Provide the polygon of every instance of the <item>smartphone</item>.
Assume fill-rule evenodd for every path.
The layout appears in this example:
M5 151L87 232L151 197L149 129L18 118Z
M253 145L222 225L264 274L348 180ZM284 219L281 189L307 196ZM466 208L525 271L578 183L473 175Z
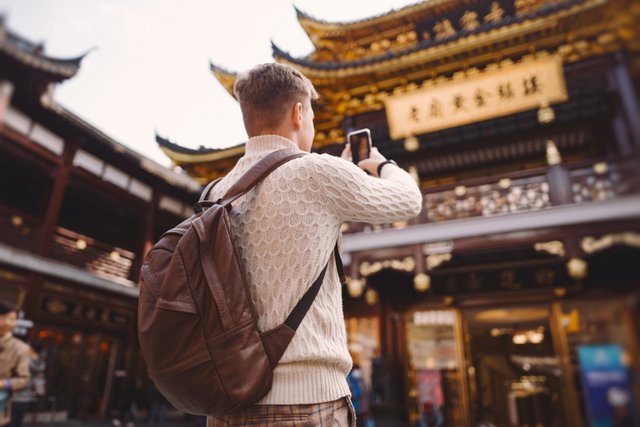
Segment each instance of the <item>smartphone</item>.
M357 165L361 160L369 158L372 145L371 133L369 128L364 128L350 132L347 136L348 143L350 144L352 155L352 162Z

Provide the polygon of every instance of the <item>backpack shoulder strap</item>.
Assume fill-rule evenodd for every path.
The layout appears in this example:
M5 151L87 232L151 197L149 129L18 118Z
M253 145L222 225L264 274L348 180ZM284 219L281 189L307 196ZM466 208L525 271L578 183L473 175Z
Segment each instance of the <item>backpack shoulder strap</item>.
M203 212L207 208L209 208L212 204L213 206L213 202L208 200L209 195L212 189L222 178L215 179L217 180L212 181L205 187L200 196L198 200L193 206L193 211L197 214Z
M329 260L319 275L292 310L283 324L287 325L291 330L296 331L300 323L301 323L316 297L322 284L330 260ZM341 283L343 283L344 275L343 266L339 251L338 244L336 243L333 254Z
M222 178L217 178L209 183L204 189L201 194L199 200L198 198L198 203L200 203L207 200L212 189Z
M307 153L288 150L278 150L266 156L260 160L254 165L239 179L235 182L219 202L223 206L231 203L249 191L274 170L283 164L291 160L304 156Z
M296 158L304 156L306 153L287 150L278 150L266 156L260 160L235 182L223 197L216 202L222 205L226 205L232 202L250 190L274 170L281 165ZM215 203L208 200L211 191L215 185L219 183L222 178L218 178L207 185L202 192L197 203L193 204L194 212L199 213Z

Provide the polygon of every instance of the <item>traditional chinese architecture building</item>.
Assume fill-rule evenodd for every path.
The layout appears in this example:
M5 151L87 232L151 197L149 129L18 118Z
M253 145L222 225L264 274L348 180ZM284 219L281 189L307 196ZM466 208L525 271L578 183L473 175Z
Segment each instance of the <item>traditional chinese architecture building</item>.
M34 322L26 335L27 341L42 341L47 364L47 397L30 407L29 412L38 414L40 422L108 415L127 396L125 389L134 385L136 379L146 377L136 342L137 282L143 255L162 232L184 219L200 187L194 180L159 165L127 148L57 103L52 96L55 84L71 78L78 72L82 58L58 59L46 56L41 45L35 44L12 32L0 21L0 298L15 301L24 314L23 325Z
M379 425L416 425L417 420L443 418L446 426L473 426L485 422L500 426L583 426L606 420L630 426L640 404L639 312L640 208L640 115L637 103L640 85L640 4L626 0L446 0L421 2L377 16L351 22L326 22L297 10L298 21L313 43L314 51L300 59L273 45L274 60L296 67L313 81L321 97L316 109L315 151L340 154L347 131L370 127L376 147L415 176L424 194L424 208L419 217L404 224L345 224L343 254L352 277L344 293L351 351L370 377L373 396L371 411ZM157 141L170 158L202 183L225 174L243 153L243 144L225 149L187 149L158 136ZM213 74L230 93L236 74L212 64Z

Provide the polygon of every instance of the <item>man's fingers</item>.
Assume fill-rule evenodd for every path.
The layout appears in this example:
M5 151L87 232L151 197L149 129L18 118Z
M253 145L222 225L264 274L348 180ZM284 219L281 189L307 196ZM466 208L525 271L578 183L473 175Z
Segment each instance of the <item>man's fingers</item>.
M341 158L346 159L344 160L352 161L352 155L351 148L349 143L346 143L344 148L341 154Z

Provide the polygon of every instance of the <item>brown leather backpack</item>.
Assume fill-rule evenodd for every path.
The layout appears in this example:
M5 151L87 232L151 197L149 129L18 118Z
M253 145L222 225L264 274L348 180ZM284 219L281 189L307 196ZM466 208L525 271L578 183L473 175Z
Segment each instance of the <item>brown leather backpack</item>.
M213 184L208 185L195 207L195 214L163 235L149 253L142 268L138 315L139 341L151 376L158 388L174 407L188 413L203 415L224 415L251 406L271 390L273 371L318 292L326 271L325 267L282 325L265 332L260 331L240 256L235 245L229 217L232 202L246 193L278 166L304 154L283 150L272 153L261 160L230 188L223 198L215 202L205 201ZM336 244L334 252L338 272L343 271Z

